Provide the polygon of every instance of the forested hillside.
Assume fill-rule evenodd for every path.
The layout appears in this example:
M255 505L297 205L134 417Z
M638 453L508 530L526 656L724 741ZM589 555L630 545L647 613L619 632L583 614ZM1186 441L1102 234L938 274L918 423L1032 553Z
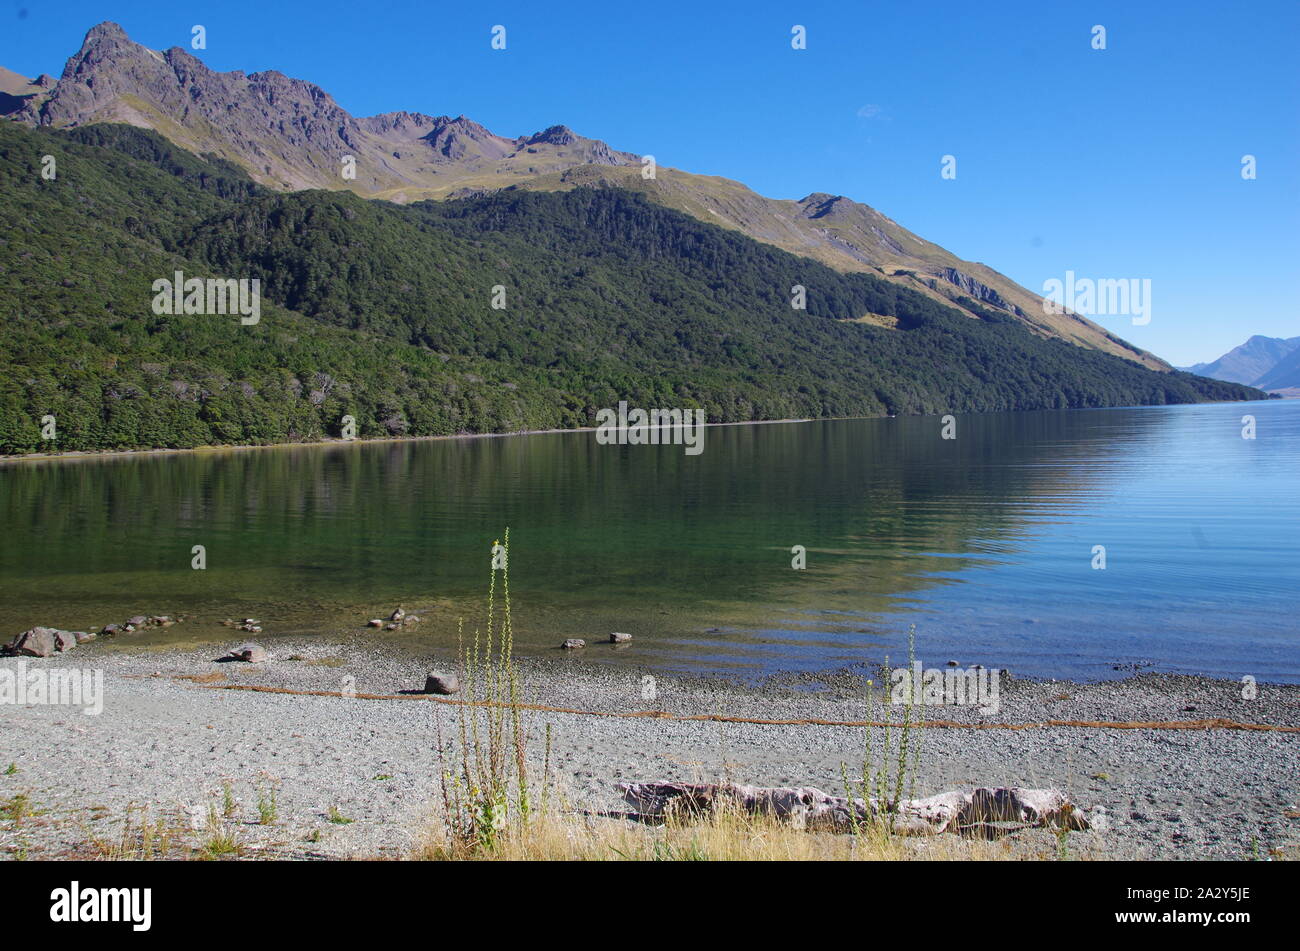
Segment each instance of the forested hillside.
M398 206L339 192L269 193L228 163L198 159L153 133L122 126L90 126L59 133L0 122L0 452L275 442L338 435L344 415L356 417L359 436L447 434L593 425L595 410L623 399L643 407L703 407L710 422L806 416L934 413L1166 403L1259 397L1257 390L1180 373L1158 373L1102 352L1037 337L1005 314L963 302L984 320L973 320L909 289L868 274L845 274L611 188L552 193L505 191L486 198ZM236 316L154 315L152 284L180 269L187 276L261 279L262 320L247 327ZM56 417L58 440L42 442L40 419ZM791 308L790 288L807 288L807 310ZM57 178L41 177L43 155L55 156ZM895 329L851 320L867 315L889 318ZM496 286L504 287L506 308L491 308Z

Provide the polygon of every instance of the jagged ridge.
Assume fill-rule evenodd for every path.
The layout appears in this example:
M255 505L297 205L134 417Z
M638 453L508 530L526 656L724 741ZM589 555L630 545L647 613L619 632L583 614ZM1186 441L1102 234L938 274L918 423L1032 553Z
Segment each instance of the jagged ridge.
M6 94L0 112L26 124L64 128L102 122L121 122L155 130L189 151L220 156L245 168L256 181L277 189L330 188L399 202L483 194L512 186L552 191L590 184L636 190L657 202L845 271L875 273L977 317L963 299L1003 310L1040 335L1115 354L1158 370L1168 366L1079 315L1045 313L1041 298L985 265L967 262L908 231L873 208L841 196L813 193L798 202L765 198L737 182L660 167L654 180L643 177L641 158L557 124L530 136L502 137L467 118L397 112L355 119L317 85L273 71L219 73L179 46L160 53L133 42L116 23L106 22L93 27L53 88L22 87L25 95ZM355 179L342 176L344 155L355 158Z

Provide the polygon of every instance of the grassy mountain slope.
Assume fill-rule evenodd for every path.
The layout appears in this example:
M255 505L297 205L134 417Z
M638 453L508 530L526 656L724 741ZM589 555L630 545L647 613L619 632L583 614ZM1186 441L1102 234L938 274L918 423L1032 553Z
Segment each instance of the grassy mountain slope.
M1114 354L1154 369L1170 369L1160 360L1079 315L1045 312L1042 298L984 264L963 261L939 246L918 237L870 207L837 195L813 194L798 201L769 199L735 181L660 167L653 181L642 177L641 156L617 150L558 125L530 136L500 137L469 119L401 112L362 118L350 116L321 88L270 70L251 74L213 71L186 49L154 51L131 41L119 25L108 22L94 26L55 84L0 109L31 125L64 128L100 123L126 123L155 130L192 153L218 155L244 168L255 181L277 189L327 188L404 203L433 198L452 198L516 186L555 191L586 185L635 190L655 202L844 271L877 274L978 320L962 298L1005 313L1039 335ZM355 159L355 177L342 175L343 157Z
M1006 312L1040 335L1118 355L1154 369L1168 369L1168 364L1093 322L1071 312L1057 313L1044 310L1042 299L986 265L964 261L947 250L916 235L869 206L840 196L816 193L797 201L766 198L734 180L696 175L670 168L657 170L655 180L643 179L639 168L584 166L532 178L517 187L548 191L587 185L624 188L642 193L651 200L703 220L735 230L798 255L811 257L837 270L878 274L973 317L960 301L965 297L976 299L986 307Z
M623 399L644 407L702 406L711 421L1165 403L1256 397L1248 388L1178 373L1157 373L1111 355L1041 338L1002 311L965 299L966 315L879 276L843 273L618 190L508 191L482 198L401 206L340 192L274 193L254 184L232 164L192 156L156 134L122 126L56 132L0 123L0 316L0 451L257 443L335 435L345 414L356 417L360 435L420 435L592 425L595 410ZM260 324L243 327L235 316L153 315L151 284L180 268L189 276L262 279L264 308ZM40 442L40 420L47 413L57 418L58 443ZM789 288L807 287L807 311L790 308ZM57 180L40 177L40 156L57 157ZM489 307L495 285L506 287L507 310ZM857 320L867 313L885 317L895 330Z

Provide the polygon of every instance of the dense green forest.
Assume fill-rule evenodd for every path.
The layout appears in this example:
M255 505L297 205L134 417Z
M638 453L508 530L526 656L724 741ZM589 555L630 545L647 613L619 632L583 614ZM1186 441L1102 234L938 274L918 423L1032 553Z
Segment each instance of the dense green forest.
M978 321L876 276L842 273L611 188L544 193L509 190L482 198L401 206L338 192L271 193L254 184L234 165L192 156L151 132L107 124L66 131L30 130L0 120L0 452L190 446L306 440L339 434L343 416L355 417L358 436L428 435L593 425L595 410L624 400L641 407L702 407L710 421L1088 407L1260 398L1258 390L1181 373L1155 373L1114 356L1036 337L1011 316L970 303ZM243 326L237 316L156 315L152 283L178 270L188 277L257 278L262 282L262 320ZM869 313L897 317L898 330L845 321ZM790 288L807 288L807 310L790 307ZM41 418L56 418L57 440L41 440ZM45 155L55 157L56 178L41 177ZM504 287L505 309L491 307L495 286Z

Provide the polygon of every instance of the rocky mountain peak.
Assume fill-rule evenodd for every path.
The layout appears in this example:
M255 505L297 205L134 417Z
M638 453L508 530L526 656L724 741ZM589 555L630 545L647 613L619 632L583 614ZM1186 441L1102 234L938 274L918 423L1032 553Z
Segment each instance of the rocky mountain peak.
M807 218L812 219L822 218L836 213L856 207L856 203L842 195L833 195L826 193L813 193L798 202Z
M145 48L131 41L122 28L115 23L106 22L93 27L86 35L80 50L66 61L61 80L73 80L103 63L114 62L133 55L144 56Z
M461 115L453 119L447 116L436 117L432 120L433 128L422 138L443 158L454 162L469 161L496 161L512 152L512 142L491 132L481 125Z
M524 140L526 145L548 144L560 146L572 144L579 138L571 129L564 125L554 125Z
M734 182L664 168L652 186L630 170L642 165L641 155L620 151L558 123L527 136L502 137L468 118L394 112L358 119L346 112L323 88L272 69L251 73L214 71L189 50L174 46L162 54L132 41L118 24L109 21L93 27L56 84L46 76L36 84L0 71L0 114L20 122L62 128L101 122L126 123L155 130L196 154L214 153L244 167L255 180L275 188L342 188L399 202L471 192L477 194L515 186L549 188L580 183L653 190L656 200L714 222L736 227L756 238L848 270L876 269L944 303L965 295L1007 309L1042 332L1161 367L1159 361L1119 343L1100 328L1073 317L1057 319L1043 312L1040 298L992 270L964 261L910 233L872 208L837 194L814 192L795 203L764 198ZM352 178L340 173L351 166Z
M83 41L82 52L92 46L110 43L131 42L126 32L120 25L112 21L104 21L92 27L88 31Z

